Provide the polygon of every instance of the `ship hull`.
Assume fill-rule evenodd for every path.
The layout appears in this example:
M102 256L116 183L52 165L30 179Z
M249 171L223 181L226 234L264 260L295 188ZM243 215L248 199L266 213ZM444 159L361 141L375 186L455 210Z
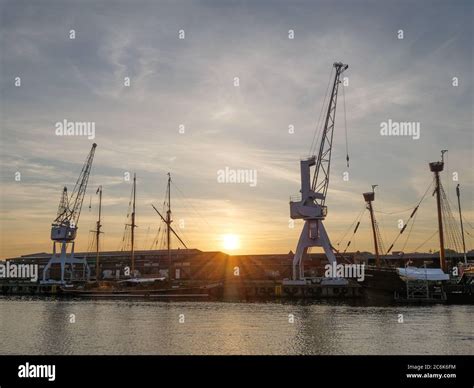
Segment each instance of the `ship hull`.
M198 287L176 287L166 288L128 287L125 289L110 288L106 289L78 289L62 287L60 289L62 295L67 296L90 298L176 298L218 298L222 296L223 292L223 286L219 283Z
M363 283L362 281L362 286L367 290L373 293L384 295L393 296L397 293L401 293L405 288L405 284L398 274L395 268L376 268L366 267L365 272L365 278Z

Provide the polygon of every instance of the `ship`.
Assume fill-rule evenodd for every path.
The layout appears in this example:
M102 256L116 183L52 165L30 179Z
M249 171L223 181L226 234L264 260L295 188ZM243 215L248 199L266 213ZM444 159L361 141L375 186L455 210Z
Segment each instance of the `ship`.
M124 298L188 298L194 299L196 298L217 299L223 296L223 284L219 282L207 284L199 286L191 286L179 283L171 282L164 276L159 278L135 278L119 281L103 281L97 284L93 283L89 283L77 285L65 285L60 287L60 293L65 296L95 298L111 298L115 297Z
M414 217L420 205L431 188L431 184L420 201L413 210L407 222L402 228L398 236L388 249L384 256L379 253L382 246L381 237L375 217L373 206L376 185L372 185L372 192L363 193L370 215L374 246L376 258L375 265L367 267L363 284L369 294L385 297L397 302L409 303L413 302L428 303L453 303L474 304L474 294L473 271L467 262L461 212L459 184L457 190L463 248L464 263L452 263L449 269L446 254L443 221L445 217L452 217L445 193L441 183L439 174L443 169L444 163L443 156L446 150L442 150L442 161L429 163L430 169L434 174L434 188L433 195L436 195L438 222L438 231L440 248L438 262L433 261L429 267L425 264L420 267L411 266L412 262L409 258L403 267L391 264L387 255L392 249L397 239L403 234L409 223ZM447 235L453 236L456 232L450 231ZM463 272L459 277L459 267ZM405 254L400 252L401 260Z
M98 188L99 198L99 216L95 232L96 242L96 250L95 281L64 284L59 287L59 293L65 296L96 298L100 297L143 298L215 298L223 297L223 282L203 282L193 283L180 281L178 272L173 275L172 262L171 236L173 235L182 246L188 251L187 245L172 226L171 195L171 174L168 173L167 187L164 204L166 211L166 217L153 205L151 205L165 226L166 248L168 263L168 268L164 276L144 276L136 269L135 244L136 212L136 174L134 174L131 196L127 218L130 223L125 223L123 242L130 242L130 267L126 266L124 270L126 278L122 280L119 274L118 280L103 280L104 274L100 266L100 259L99 241L100 237L102 188ZM159 232L163 229L159 227Z

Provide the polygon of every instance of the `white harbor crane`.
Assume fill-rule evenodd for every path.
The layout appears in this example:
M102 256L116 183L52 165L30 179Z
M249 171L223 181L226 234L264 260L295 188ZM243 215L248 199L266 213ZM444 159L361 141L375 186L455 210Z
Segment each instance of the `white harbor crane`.
M313 155L306 159L300 161L301 181L301 197L296 200L290 200L290 213L291 219L304 219L304 224L293 261L293 281L304 280L304 265L303 260L307 253L309 247L322 247L330 264L337 262L333 249L323 223L327 213L327 207L325 203L329 182L330 167L338 92L341 74L347 69L348 65L338 62L333 64L335 73L320 143L318 156ZM313 178L311 183L311 166L315 166ZM347 162L350 160L347 155Z
M51 239L53 242L53 253L51 258L43 271L43 283L54 283L65 284L65 273L67 269L70 275L69 281L76 280L84 280L89 279L90 271L86 258L74 258L74 246L77 233L77 227L91 169L96 147L96 143L94 143L82 168L81 172L73 190L72 194L68 197L67 187L64 187L61 198L56 217L52 224L51 233ZM53 264L60 264L61 274L60 280L50 278L49 273L50 269ZM82 278L75 278L74 272L76 264L82 265ZM57 252L57 244L61 244L60 252ZM71 248L68 255L68 244ZM65 267L69 264L69 268Z

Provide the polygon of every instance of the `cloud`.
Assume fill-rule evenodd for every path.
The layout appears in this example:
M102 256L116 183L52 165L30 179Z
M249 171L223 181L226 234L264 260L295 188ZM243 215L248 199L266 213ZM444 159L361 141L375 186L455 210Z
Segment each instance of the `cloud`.
M73 186L92 141L86 138L54 136L54 123L63 119L95 122L98 147L89 186L104 186L104 209L108 222L110 249L120 240L131 186L123 178L125 172L137 172L139 200L145 224L155 225L156 218L148 203L161 201L166 186L166 173L170 171L175 182L214 229L192 228L186 233L197 248L216 249L221 226L235 229L246 236L243 252L294 251L299 229L288 230L288 198L299 191L299 159L308 154L333 62L341 59L349 64L349 83L339 95L329 193L327 226L331 236L344 232L363 206L361 193L378 183L380 192L379 210L390 212L409 207L417 201L431 179L426 162L438 159L440 149L449 149L449 170L458 172L466 201L466 215L472 214L472 139L472 26L469 3L410 6L402 4L301 2L293 5L200 2L180 3L118 2L113 8L106 2L88 3L86 7L75 2L45 3L3 2L0 36L2 60L0 87L1 96L2 226L1 256L24 253L18 237L23 229L29 230L38 250L49 250L48 227L55 213L62 185ZM388 119L421 122L421 140L379 136L380 123ZM258 187L217 183L216 172L224 167L257 169ZM94 213L83 213L78 247L86 246L89 223L94 223ZM345 165L344 99L349 142L350 168ZM177 200L176 211L196 226L200 217L187 214ZM361 238L360 248L370 249L370 235ZM14 172L22 171L22 184L13 181ZM15 89L12 79L21 75L22 86ZM396 233L391 220L387 222L387 234ZM69 29L76 29L76 40L69 40ZM397 40L397 30L404 29L404 40ZM451 85L454 75L460 79L458 88ZM187 34L184 40L177 39L180 28ZM295 40L288 39L288 29L295 30ZM131 87L124 87L124 77L131 78ZM346 183L341 175L348 170L350 178ZM433 214L426 213L426 224L432 222ZM240 86L234 87L234 78L239 76ZM179 125L184 125L185 133L179 134ZM290 125L294 126L294 135L287 132ZM137 233L144 239L145 227Z

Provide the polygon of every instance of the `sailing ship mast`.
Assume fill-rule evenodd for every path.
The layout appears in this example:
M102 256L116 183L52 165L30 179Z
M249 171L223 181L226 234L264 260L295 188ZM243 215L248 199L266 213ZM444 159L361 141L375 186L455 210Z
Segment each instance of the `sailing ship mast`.
M131 268L132 276L135 276L135 258L134 245L135 235L134 231L136 227L135 220L135 212L136 190L136 175L134 172L133 185L133 202L132 206L131 223Z
M379 244L377 236L377 225L375 219L374 212L372 204L375 198L375 194L374 190L377 185L372 185L372 192L363 193L363 196L367 204L367 209L369 210L373 235L374 247L375 251L376 263L376 267L380 267L380 263Z
M98 216L98 220L96 226L96 276L96 280L100 280L100 266L99 259L100 261L99 255L100 257L99 250L100 246L99 244L102 224L101 226L101 217L102 195L102 186L99 186L95 194L99 194L99 203Z
M171 176L169 172L168 174L167 191L166 191L164 207L165 207L167 203L167 209L166 218L160 213L156 207L152 203L151 205L156 212L162 220L166 225L167 252L168 260L168 278L172 281L172 273L171 269L172 265L171 252L171 233L173 233L180 243L187 249L188 249L186 245L176 232L171 226L172 221L171 200Z
M172 221L171 216L171 202L170 189L171 177L169 171L168 174L168 185L167 189L168 197L168 206L166 223L167 227L167 247L168 259L169 277L170 281L172 278L171 263L172 265L171 257L171 253L170 246L171 242L170 235L170 231Z
M440 247L440 268L444 271L446 270L445 251L444 243L443 224L442 218L441 199L440 177L439 174L444 168L444 162L443 158L444 154L443 149L442 154L442 161L434 162L429 163L430 170L434 173L435 179L435 190L437 206L438 220L438 227Z
M460 195L460 185L458 184L456 188L456 192L457 196L459 213L460 221L461 232L463 249L464 263L466 266L467 264L467 259L465 241L464 232L462 216L461 208Z

